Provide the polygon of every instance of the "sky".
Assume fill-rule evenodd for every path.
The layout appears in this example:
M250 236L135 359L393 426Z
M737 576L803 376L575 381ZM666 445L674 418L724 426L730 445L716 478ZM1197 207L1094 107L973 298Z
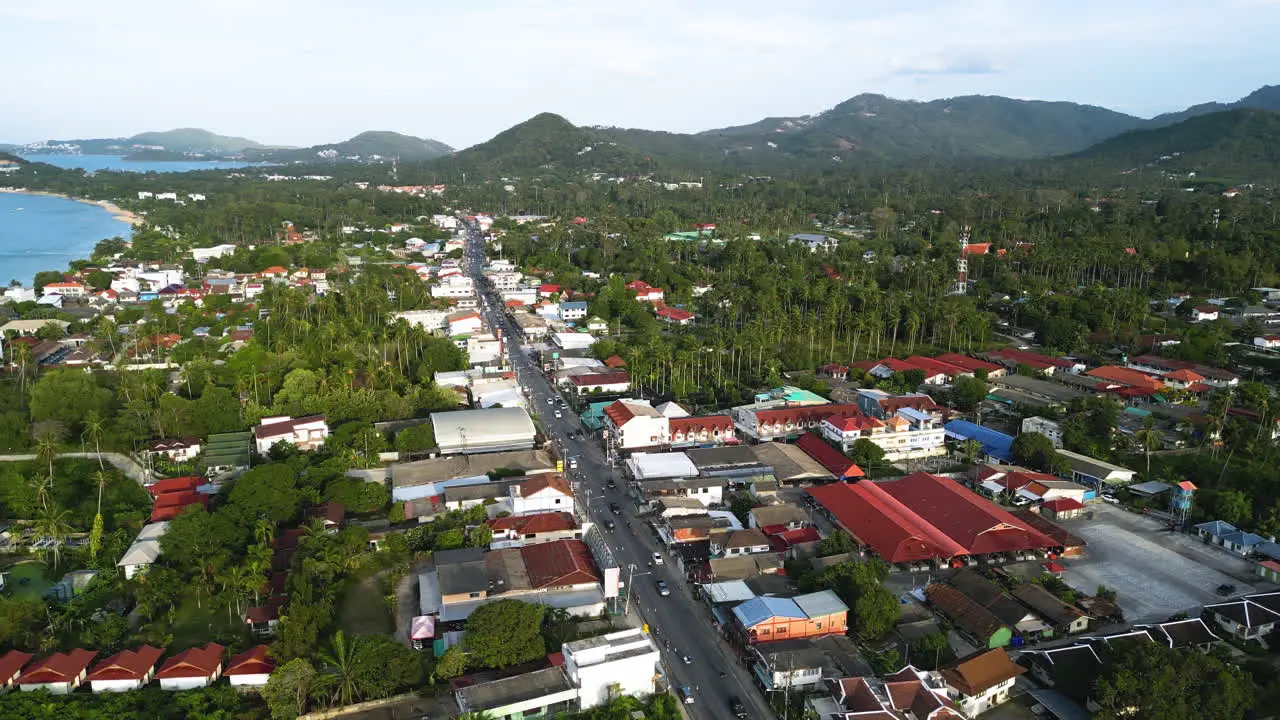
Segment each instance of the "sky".
M459 148L478 143L540 112L557 112L577 125L605 125L688 132L754 122L764 117L815 114L864 91L919 101L974 93L1089 103L1145 117L1207 101L1233 101L1263 85L1280 83L1280 0L903 0L878 4L857 0L492 0L447 3L432 0L220 0L213 2L146 0L0 0L0 142L24 143L53 138L123 137L141 132L192 126L272 144L303 146L338 141L366 130L391 130L439 140Z

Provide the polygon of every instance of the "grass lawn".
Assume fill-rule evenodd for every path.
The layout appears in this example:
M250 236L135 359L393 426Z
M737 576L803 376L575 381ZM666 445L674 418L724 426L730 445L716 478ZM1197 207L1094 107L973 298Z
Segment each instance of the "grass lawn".
M394 630L392 620L385 601L381 594L380 575L376 574L349 583L341 598L338 610L337 625L347 635L370 634L391 634Z
M233 610L229 621L226 606L220 606L208 598L203 598L203 607L199 607L194 597L188 597L178 607L174 615L173 623L166 630L173 635L173 646L182 649L204 644L231 633L245 632L245 627Z
M10 588L16 597L42 599L45 591L53 583L45 578L46 565L38 561L25 561L17 564L5 570L6 576L6 587Z

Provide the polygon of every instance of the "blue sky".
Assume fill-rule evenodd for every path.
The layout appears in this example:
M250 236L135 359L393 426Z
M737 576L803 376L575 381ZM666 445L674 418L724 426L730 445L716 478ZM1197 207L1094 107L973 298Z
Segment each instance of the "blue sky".
M614 125L686 132L757 121L765 116L814 114L864 91L917 100L979 93L1089 103L1146 116L1210 100L1231 101L1280 78L1280 0L1073 0L905 0L872 10L862 0L479 0L446 3L429 0L223 0L209 3L159 0L0 0L0 77L7 99L0 113L0 142L27 142L54 137L109 137L192 125L270 143L301 145L336 141L368 129L395 130L467 147L541 111L556 112L581 125Z

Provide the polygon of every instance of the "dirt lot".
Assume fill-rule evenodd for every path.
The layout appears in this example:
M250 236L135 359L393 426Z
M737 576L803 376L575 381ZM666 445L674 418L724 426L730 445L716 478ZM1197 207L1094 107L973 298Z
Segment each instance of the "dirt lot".
M1063 579L1074 588L1091 594L1101 584L1117 593L1117 600L1129 622L1161 621L1180 612L1196 613L1202 605L1220 601L1214 590L1222 584L1234 584L1238 595L1254 590L1248 561L1220 549L1206 546L1191 534L1165 532L1160 522L1107 505L1090 506L1095 518L1063 521L1062 525L1086 540L1085 557L1062 560L1066 570Z

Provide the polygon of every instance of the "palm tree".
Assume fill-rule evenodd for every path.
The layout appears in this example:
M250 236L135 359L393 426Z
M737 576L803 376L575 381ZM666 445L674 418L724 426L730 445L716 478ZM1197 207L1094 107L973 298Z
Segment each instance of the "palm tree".
M96 411L90 411L84 421L84 430L82 434L82 440L84 435L88 435L90 440L94 445L101 471L104 467L101 451L101 442L104 432L104 421Z
M47 475L29 481L42 510L47 510L52 488L52 477Z
M68 520L70 516L70 511L62 509L55 507L45 509L36 519L34 525L34 537L39 540L52 540L52 549L54 560L53 564L56 569L60 559L60 548L65 538L72 530Z
M36 439L36 454L39 461L45 463L48 469L48 477L52 485L53 477L53 462L59 454L58 439L56 433L47 430L41 432Z
M327 682L332 684L334 690L332 701L344 706L349 705L361 695L357 677L356 654L359 647L359 639L346 642L344 632L339 629L335 634L328 652L321 653L319 658L324 664Z
M98 551L100 547L103 530L103 519L101 511L101 506L103 491L110 477L104 470L101 469L93 474L98 486L97 508L92 527L89 540L89 548L91 557L96 557Z

